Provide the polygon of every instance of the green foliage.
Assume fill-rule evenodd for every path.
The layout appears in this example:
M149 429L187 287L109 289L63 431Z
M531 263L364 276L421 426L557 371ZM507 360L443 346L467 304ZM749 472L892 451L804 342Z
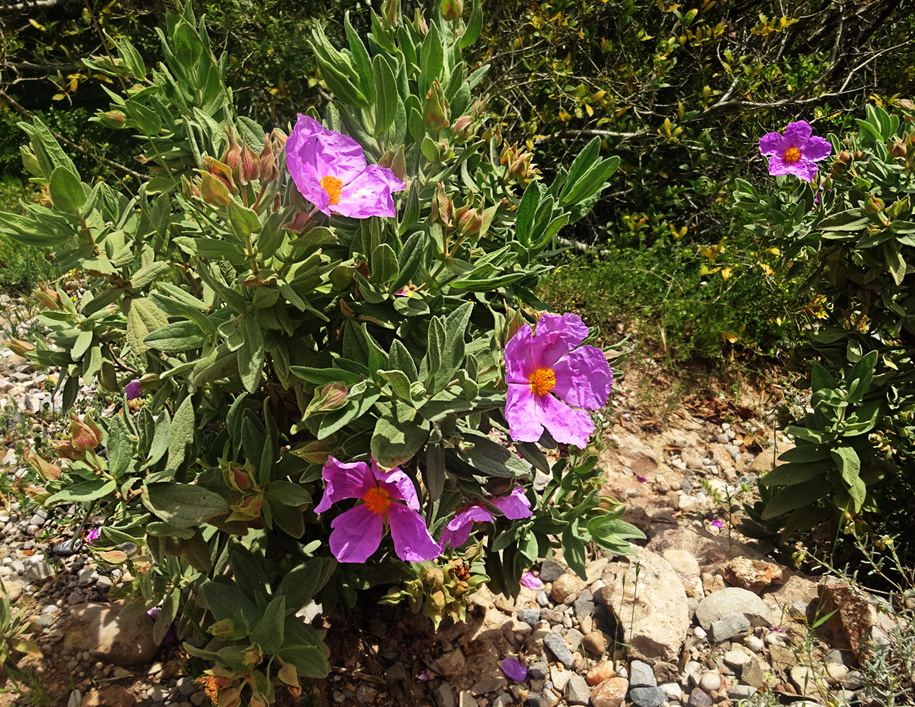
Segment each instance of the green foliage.
M141 608L160 606L154 634L162 637L174 619L188 651L215 664L208 675L226 702L243 693L254 704L272 703L281 683L296 695L299 678L326 674L327 660L318 634L294 615L313 598L329 608L380 582L422 580L427 566L397 560L387 539L366 565L338 565L326 543L339 509L315 515L315 502L325 491L321 469L330 456L344 462L373 460L383 469L401 468L418 494L422 519L437 538L458 509L522 487L535 512L532 518L486 524L466 553L478 559L495 590L517 593L521 572L556 545L582 577L587 543L624 554L639 531L620 519L624 507L598 494L601 473L594 458L575 451L551 467L537 443L497 444L489 433L506 431L505 343L544 305L535 294L559 229L585 215L619 164L600 155L596 140L548 185L540 183L529 153L505 145L472 95L486 68L470 73L462 54L480 23L478 3L467 18L406 24L388 0L365 39L347 26L347 50L338 50L318 27L311 39L322 74L336 95L326 114L329 125L358 139L369 161L390 167L408 187L397 195L396 218L326 218L304 200L286 173L286 135L240 115L226 79L227 55L216 56L206 26L187 5L161 32L163 62L151 68L126 38L115 39L120 61L96 58L86 64L127 87L92 119L136 138L146 167L135 189L86 178L41 120L21 124L29 139L22 160L47 199L20 213L0 212L0 232L21 242L53 247L62 270L79 267L88 279L79 297L60 287L39 290L49 341L12 344L42 366L60 366L64 409L73 405L79 385L94 382L121 405L103 425L71 415L69 436L53 446L60 459L33 458L47 504L98 503L108 520L92 550L99 562L129 567L136 580L121 590ZM452 617L475 585L450 595ZM450 548L439 561L456 567L462 551ZM139 401L124 389L140 385Z
M915 414L915 379L912 374L915 349L915 300L912 296L915 268L915 232L911 200L915 170L915 125L878 107L868 106L866 119L857 120L858 131L843 138L830 134L834 155L819 177L819 188L778 177L776 191L761 191L746 182L739 182L736 206L752 217L751 231L780 247L792 276L804 282L811 300L820 298L822 320L813 322L810 345L803 353L821 360L812 364L810 411L791 428L799 446L781 456L788 463L761 480L770 490L760 520L780 519L786 533L838 513L851 523L873 522L881 531L909 537L913 507L911 463L915 449L912 421ZM914 108L909 101L897 102L904 115L911 116Z

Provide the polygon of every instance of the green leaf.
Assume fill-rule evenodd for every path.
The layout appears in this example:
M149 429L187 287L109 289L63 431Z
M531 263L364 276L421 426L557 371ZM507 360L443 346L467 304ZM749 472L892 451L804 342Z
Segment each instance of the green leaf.
M423 479L429 495L429 500L433 502L437 501L441 496L445 486L446 478L444 450L442 444L434 444L427 447L425 455L425 463L423 466Z
M586 542L580 535L579 528L579 519L575 518L572 522L571 526L563 532L561 544L563 549L563 556L570 569L572 569L582 580L586 579L586 568L585 564L586 560L585 550Z
M108 436L107 442L108 468L109 473L116 479L120 478L127 470L133 457L134 446L128 426L122 415L114 415L109 424L107 432Z
M161 606L153 627L152 637L153 641L156 645L160 645L175 619L178 611L180 598L180 589L175 589L167 595Z
M286 600L286 596L280 595L273 598L267 606L262 617L250 635L250 640L259 646L264 654L269 655L276 652L284 642L284 631Z
M284 480L277 480L270 483L266 488L266 493L272 496L285 505L295 507L312 503L312 498L310 493L300 485Z
M860 471L860 460L856 451L850 447L840 447L835 449L831 450L831 456L836 465L839 469L843 480L849 487L853 487L858 479Z
M193 528L201 525L213 517L229 510L226 500L221 496L200 486L173 482L160 482L145 485L142 499L145 506L163 521L178 528Z
M193 397L189 395L182 401L171 422L168 432L168 452L167 469L174 471L184 462L187 448L193 442L195 433L195 415Z
M375 95L374 116L374 127L373 136L378 139L390 128L396 118L399 96L395 78L390 66L381 54L375 56L372 65L373 82Z
M377 421L371 441L371 452L374 459L381 468L390 469L401 465L412 459L429 437L430 423L426 420L418 417L413 407L396 401Z
M411 405L412 405L412 399L410 386L411 382L406 374L402 370L394 369L396 370L379 371L378 374L390 385L395 397Z
M765 486L786 486L800 484L819 477L823 477L835 468L833 462L828 457L817 461L805 462L794 462L783 465L767 473L760 479L759 483ZM822 483L826 483L825 477Z
M253 210L236 203L233 198L228 205L228 213L229 219L234 231L239 237L243 241L251 237L252 234L260 231L261 225L257 213Z
M265 357L265 349L262 331L254 316L249 314L242 319L241 330L243 337L243 343L237 354L237 363L242 382L247 392L252 393L256 392L260 385Z
M344 14L344 27L352 58L354 68L359 77L360 87L368 100L377 102L381 97L378 91L377 82L373 83L373 69L370 56L361 38L352 26L349 17L349 10ZM380 134L376 133L376 138Z
M53 494L43 503L47 506L51 506L61 503L87 503L102 498L116 490L117 484L114 479L108 480L99 478L75 484Z
M167 325L151 333L144 339L144 343L150 348L168 352L178 352L202 348L207 343L207 338L196 323L191 321L179 321Z
M761 515L761 520L769 520L799 508L810 505L827 496L828 492L822 480L818 478L814 478L803 483L785 488L776 494L766 505Z
M55 207L61 211L74 216L79 216L81 207L86 203L87 198L80 180L78 176L65 166L58 166L52 173L49 184L50 195Z
M337 566L336 561L331 557L312 558L284 575L276 592L276 596L286 596L286 612L287 616L295 614L309 602L322 589L332 576Z
M134 353L141 355L150 348L145 342L146 337L152 332L165 327L168 323L168 317L148 298L139 298L131 301L130 308L127 318L127 341Z
M372 282L381 283L386 283L394 279L398 273L398 259L392 247L386 243L380 243L373 251L371 258L371 278Z
M871 351L860 359L850 371L847 376L848 383L848 403L851 405L857 404L869 390L876 366L878 355L876 351Z
M634 551L628 543L629 539L645 539L644 533L636 527L626 522L608 515L593 518L587 522L586 526L592 540L604 549L622 554L632 554ZM620 547L628 547L629 552L619 552Z
M92 331L81 331L77 337L76 341L70 351L71 356L74 361L78 361L89 348L91 346L94 336Z
M465 49L473 45L477 40L481 32L483 20L481 5L481 0L473 0L473 3L469 19L458 44L461 49Z
M432 85L433 80L438 79L441 73L444 62L444 52L439 31L436 23L432 22L424 40L420 54L420 88L421 96L424 100L426 93Z
M837 382L825 368L818 363L814 362L811 372L811 384L814 392L825 389L833 389L837 388Z
M515 227L516 236L520 244L526 248L530 248L532 241L532 228L534 220L540 201L540 185L536 180L532 180L525 190L517 212L517 217Z
M203 584L202 589L203 596L207 606L216 620L230 619L234 622L236 629L247 634L256 626L262 614L256 606L237 586L219 581L210 581Z
M171 270L171 263L157 260L152 262L148 265L139 269L130 280L130 286L135 289L143 289L159 277L167 273Z

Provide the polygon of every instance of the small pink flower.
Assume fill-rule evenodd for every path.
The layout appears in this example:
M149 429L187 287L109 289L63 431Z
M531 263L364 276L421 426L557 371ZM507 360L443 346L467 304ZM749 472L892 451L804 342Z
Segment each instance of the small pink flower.
M760 139L759 146L761 154L769 157L769 174L774 175L791 174L811 183L817 171L816 163L828 157L832 149L831 143L823 138L812 135L812 128L807 121L798 121L789 124L785 129L784 134L773 132L767 134Z
M723 528L724 524L722 520L718 519L714 519L711 523L712 526L717 528L719 529Z
M641 475L637 475L636 479L637 477L638 482L643 484L647 482L647 478L646 477Z
M95 541L99 538L101 533L101 529L97 528L93 528L88 531L86 537L86 544L93 545Z
M141 386L138 380L134 380L127 384L125 388L125 393L128 400L133 400L139 398L141 395Z
M426 670L422 670L417 676L417 679L424 682L428 682L431 678L429 674Z
M482 504L476 503L458 513L448 524L442 536L441 546L443 550L446 545L453 547L459 547L467 541L472 531L473 523L493 522L493 516ZM530 503L521 487L515 487L509 495L490 499L491 504L501 511L506 518L513 520L530 517L532 513Z
M543 588L544 584L540 578L530 572L526 572L522 577L520 581L521 584L526 587L533 590L539 590Z

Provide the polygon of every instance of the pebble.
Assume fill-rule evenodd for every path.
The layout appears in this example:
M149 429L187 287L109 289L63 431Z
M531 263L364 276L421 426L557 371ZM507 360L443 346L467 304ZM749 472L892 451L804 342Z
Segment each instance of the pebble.
M570 705L588 705L591 698L591 691L586 680L577 674L572 674L569 680L566 691L566 699Z
M590 668L587 672L585 677L588 684L592 686L596 686L609 679L616 677L617 673L612 662L606 660L598 663Z
M552 632L543 637L543 644L551 652L553 656L567 668L571 668L574 662L574 658L567 643L562 635L558 633Z
M550 560L545 560L541 565L539 577L544 582L553 582L567 572L566 568L557 562Z
M716 672L709 671L702 675L699 681L699 687L706 692L718 691L721 687L721 680L720 675Z
M697 686L690 693L687 703L688 707L711 707L713 700L707 693Z
M626 679L618 677L613 677L601 683L591 694L591 702L594 707L619 707L623 704L630 685Z
M632 686L637 687L645 686L652 687L657 686L657 681L652 667L646 663L640 660L632 660L629 667L629 681Z
M607 651L608 643L607 636L601 631L592 631L584 636L582 640L582 645L590 654L597 656L601 656Z
M630 688L629 697L634 707L658 707L667 701L667 697L663 691L656 687L649 687L642 686Z
M541 611L538 609L520 609L518 612L518 616L519 620L533 627L537 625L541 619Z

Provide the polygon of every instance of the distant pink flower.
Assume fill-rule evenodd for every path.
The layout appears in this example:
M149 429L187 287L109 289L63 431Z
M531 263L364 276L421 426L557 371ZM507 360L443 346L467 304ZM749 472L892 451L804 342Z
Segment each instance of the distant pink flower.
M500 666L505 675L515 682L523 682L527 676L527 668L516 659L512 658L506 658L500 662Z
M613 383L612 371L602 352L593 346L580 346L588 333L588 329L577 314L544 314L537 324L536 337L529 325L524 325L507 344L505 349L506 377L508 389L505 413L512 438L518 441L537 442L546 428L556 442L572 444L584 449L594 428L590 415L583 410L597 410L606 403Z
M127 384L125 388L125 394L128 400L133 400L139 398L141 394L141 386L138 380L134 380Z
M334 503L346 499L357 499L362 502L337 516L330 525L333 529L329 541L331 551L339 562L362 563L378 549L387 525L390 530L397 556L404 561L417 562L433 559L440 554L440 547L432 538L420 514L418 498L413 483L399 467L385 473L370 459L370 465L363 462L343 463L331 456L324 465L323 477L326 482L325 494L314 512L325 513Z
M101 531L99 528L93 528L88 531L86 537L86 544L93 545L96 540L100 537Z
M175 640L176 636L171 628L169 628L164 635L159 645L164 646L169 644ZM160 607L154 607L146 612L151 618L156 619L160 613Z
M647 478L646 477L641 475L637 475L637 481L642 484L646 483L647 482Z
M716 520L711 521L711 525L719 529L723 528L724 524L722 520L718 519L714 519Z
M475 503L457 514L448 524L442 536L441 544L442 550L447 545L454 547L460 547L468 540L474 523L493 522L493 516L481 503ZM530 517L532 513L530 503L521 487L515 487L508 496L493 498L489 501L509 519L513 520Z
M533 590L539 590L543 588L544 584L540 578L530 572L526 572L522 577L520 581L521 584L526 587Z
M812 135L812 128L807 121L799 121L788 124L783 135L777 132L767 133L758 141L761 154L769 157L769 174L774 175L792 174L805 181L812 181L817 171L816 163L828 157L832 149L831 144L823 138Z
M296 125L286 143L287 168L300 193L326 215L333 213L352 218L367 218L373 216L394 217L396 212L391 194L406 188L390 169L375 165L367 165L362 147L353 138L325 128L316 120L300 114Z
M426 670L422 670L417 676L417 679L424 682L427 682L432 678Z

